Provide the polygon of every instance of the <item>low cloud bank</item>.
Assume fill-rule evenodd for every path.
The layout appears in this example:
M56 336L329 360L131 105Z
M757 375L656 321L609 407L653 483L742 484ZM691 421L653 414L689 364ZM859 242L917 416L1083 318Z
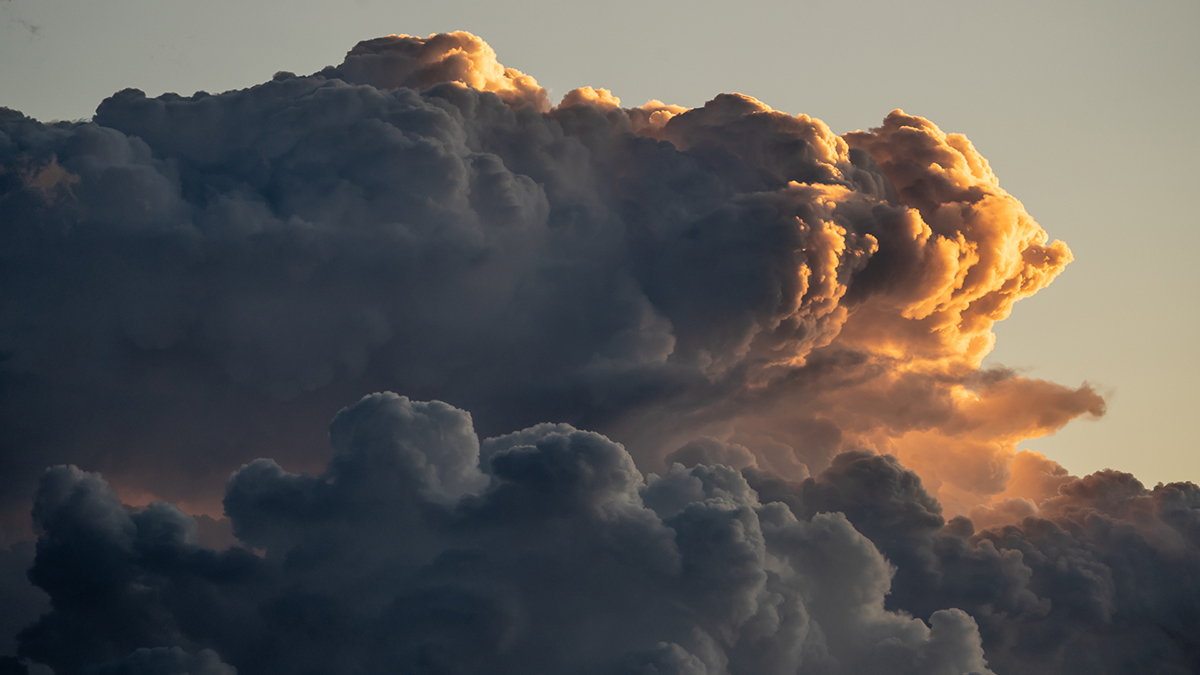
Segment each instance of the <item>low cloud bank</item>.
M67 465L49 469L41 478L33 510L40 536L31 578L53 599L54 609L20 635L21 654L63 673L181 672L190 659L200 672L286 673L434 672L733 673L978 673L1005 672L1120 673L1190 671L1200 653L1197 566L1200 561L1200 488L1184 483L1147 490L1126 474L1106 472L1068 482L1037 518L977 534L962 516L947 522L917 476L891 456L845 452L818 476L793 484L752 468L676 463L665 474L643 476L623 447L600 435L563 424L546 424L479 442L469 414L440 402L419 403L393 394L375 394L340 412L329 429L334 455L321 475L289 473L267 458L250 463L229 478L223 503L242 546L218 552L198 545L195 520L162 502L131 514L101 477Z
M211 649L243 673L455 672L712 673L724 672L983 673L987 671L975 622L958 609L937 611L926 622L884 609L892 570L878 550L839 513L798 518L783 503L762 504L740 473L723 466L699 466L645 479L623 447L598 434L549 423L479 443L468 414L440 402L423 403L379 393L340 413L330 427L334 456L322 475L288 474L271 460L257 460L238 471L227 483L225 505L237 536L263 554L261 558L240 547L218 552L197 546L195 521L171 505L159 503L130 515L101 477L66 466L49 469L41 479L33 513L41 534L31 578L51 595L56 609L21 635L21 653L61 672L177 672L132 666L157 660L173 669L188 649Z

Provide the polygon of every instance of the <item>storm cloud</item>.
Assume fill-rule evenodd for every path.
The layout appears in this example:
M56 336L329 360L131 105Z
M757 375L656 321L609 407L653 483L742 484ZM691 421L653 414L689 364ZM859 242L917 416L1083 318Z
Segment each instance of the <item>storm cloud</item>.
M50 593L56 608L21 635L22 653L61 672L80 672L87 664L117 661L86 672L123 672L120 658L133 650L209 647L243 672L486 672L709 673L723 672L984 673L988 672L975 622L962 610L937 610L927 623L883 608L892 570L880 552L840 514L825 513L799 521L783 503L762 504L740 474L725 466L702 466L644 478L622 447L597 434L550 423L478 443L468 414L440 402L423 403L379 393L338 414L330 429L334 456L321 476L288 474L271 460L260 459L239 470L227 483L225 506L239 539L262 552L261 558L237 547L220 553L197 546L193 520L172 506L158 503L130 516L101 477L68 466L51 469L42 477L33 512L42 535L31 578Z
M1099 673L1192 672L1197 665L1200 585L1200 487L1179 483L1148 490L1127 474L1105 472L1067 482L1034 518L978 533L964 516L947 521L916 475L891 455L845 452L819 475L794 484L752 468L676 463L663 475L643 475L623 447L600 435L563 424L544 424L479 442L469 414L445 404L377 393L340 412L329 427L333 456L321 475L288 473L273 460L259 459L241 468L227 482L223 506L242 545L218 551L199 545L195 520L163 502L131 514L101 477L66 465L46 470L32 510L40 535L30 578L51 596L54 609L19 635L21 655L63 672L181 672L186 658L201 672L314 673L416 672L753 673Z
M340 65L217 95L114 93L88 122L42 123L0 108L0 508L4 529L1 588L14 603L20 656L64 672L478 672L765 672L990 672L1114 672L1140 658L1185 669L1195 662L1197 616L1148 579L1196 594L1197 491L1187 483L1147 489L1123 473L1078 478L1015 445L1104 410L1104 400L1086 385L1075 389L980 366L1012 304L1048 285L1072 259L1000 184L968 139L896 110L878 128L837 136L818 119L781 113L746 95L722 94L696 110L654 102L628 109L606 89L577 88L555 105L532 77L502 66L487 43L467 33L365 40ZM35 589L13 575L26 567Z

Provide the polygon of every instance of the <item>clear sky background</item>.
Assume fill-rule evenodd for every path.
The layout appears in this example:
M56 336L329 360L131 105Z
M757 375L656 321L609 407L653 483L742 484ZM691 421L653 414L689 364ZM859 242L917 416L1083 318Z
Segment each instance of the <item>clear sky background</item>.
M697 3L619 0L584 4L544 0L408 2L373 0L282 1L79 0L0 0L0 104L44 120L89 118L102 98L131 86L148 93L222 91L263 82L279 69L305 74L337 62L359 40L394 33L473 32L492 44L503 63L532 75L557 98L577 86L607 87L628 106L653 98L690 107L700 105L717 93L735 91L754 96L779 110L819 117L839 133L877 125L894 107L929 118L947 131L965 133L991 162L1003 186L1020 200L1051 236L1068 242L1077 259L1051 287L1019 304L1011 318L997 326L998 344L989 361L1071 386L1090 381L1108 396L1109 414L1099 422L1077 421L1054 437L1021 444L1045 453L1078 475L1107 467L1131 471L1145 482L1200 479L1200 355L1200 219L1197 215L1200 93L1200 4L1194 0L1154 0L1142 3L943 0Z

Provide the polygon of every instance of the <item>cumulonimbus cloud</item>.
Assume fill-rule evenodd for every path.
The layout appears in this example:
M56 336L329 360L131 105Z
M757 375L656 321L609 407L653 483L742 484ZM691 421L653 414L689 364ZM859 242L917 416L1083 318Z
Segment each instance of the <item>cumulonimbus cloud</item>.
M604 89L574 89L555 106L532 77L502 66L487 43L465 32L424 37L391 36L357 44L342 64L305 77L286 73L244 91L151 98L129 89L104 100L90 122L44 124L0 108L0 260L6 292L0 298L0 434L0 507L8 542L27 537L28 497L46 465L70 464L104 472L117 497L79 470L55 469L55 479L137 506L168 499L197 517L205 541L234 541L220 531L220 482L234 470L326 500L342 478L336 457L322 480L295 472L325 472L325 422L347 402L386 389L472 411L455 451L445 438L412 441L410 525L436 550L449 534L420 520L434 510L491 499L490 446L480 463L471 439L509 433L550 422L595 430L619 442L630 472L675 476L672 464L733 467L752 479L737 503L759 518L795 498L762 491L832 476L853 457L895 456L918 489L894 507L932 513L914 541L969 540L974 552L990 534L946 534L941 509L998 528L1031 518L1075 520L1058 500L1076 480L1048 459L1015 453L1020 440L1052 433L1075 417L1103 415L1105 402L1087 385L1075 389L980 366L993 344L992 324L1059 274L1071 259L1005 190L968 139L896 110L876 129L837 136L820 120L781 113L748 96L722 94L698 109L653 102L630 109ZM956 635L954 664L976 663L974 620L988 645L1007 645L982 608L941 589L934 605L897 605L868 612L921 664L943 657L928 635ZM759 614L731 607L710 608L723 628L695 624L632 656L640 667L711 673L719 662L741 663L743 623ZM224 669L199 650L211 641L177 636L129 639L58 663L69 670L104 662ZM267 521L233 517L241 542L269 551L265 563L234 553L202 555L266 575L322 503L290 503ZM904 598L909 571L873 533L874 521L832 520L791 504L796 529L858 527L899 569L890 598ZM154 507L117 524L121 546L137 548L143 522L172 511ZM45 640L84 619L57 608L33 635ZM303 546L365 546L374 533L351 531ZM625 488L630 505L654 487L638 477ZM30 549L16 547L2 560L15 569L28 564ZM221 647L229 663L258 663L241 647ZM814 652L797 642L794 656L837 652L838 635ZM934 548L914 554L928 570L943 564ZM888 574L872 572L877 595L887 590ZM240 503L235 480L224 506ZM251 461L273 456L285 470ZM28 654L48 654L27 636Z

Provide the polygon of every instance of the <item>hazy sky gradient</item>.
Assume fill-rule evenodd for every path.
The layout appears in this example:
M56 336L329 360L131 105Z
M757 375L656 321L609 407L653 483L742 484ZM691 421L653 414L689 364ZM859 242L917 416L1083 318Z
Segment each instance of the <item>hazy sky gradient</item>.
M391 33L418 34L467 29L492 44L503 63L533 75L557 99L575 86L607 87L628 106L654 99L696 107L719 92L742 91L782 111L818 116L839 133L878 125L894 107L929 118L945 130L965 133L991 163L1001 182L1052 235L1069 243L1077 259L1050 288L1019 304L1012 318L997 325L998 345L990 360L1072 387L1087 379L1107 393L1110 412L1101 422L1075 421L1056 437L1027 444L1081 475L1107 466L1133 472L1146 483L1200 478L1195 382L1200 379L1200 313L1195 296L1200 287L1200 235L1192 197L1200 175L1194 159L1200 148L1194 117L1200 102L1196 64L1200 62L1200 6L1193 1L1141 3L823 2L692 3L620 1L571 6L549 2L474 3L314 2L116 0L102 4L59 0L0 0L0 103L43 120L88 118L102 99L121 88L136 87L148 93L220 91L265 81L277 70L308 73L335 63L359 40Z

